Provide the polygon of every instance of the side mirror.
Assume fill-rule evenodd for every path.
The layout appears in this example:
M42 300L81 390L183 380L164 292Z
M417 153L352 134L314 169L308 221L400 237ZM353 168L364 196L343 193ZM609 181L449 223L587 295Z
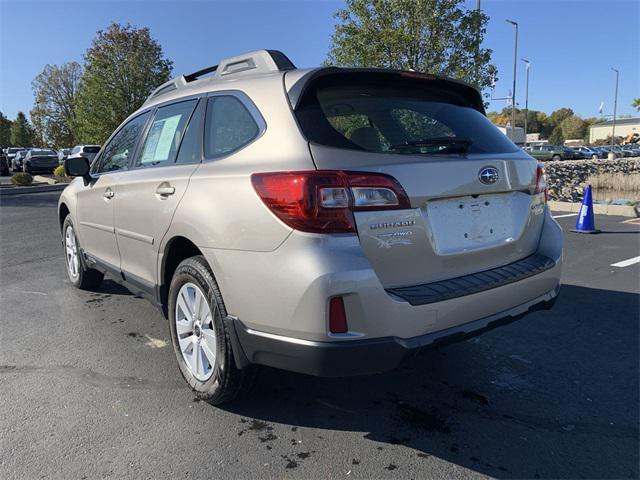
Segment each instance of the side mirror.
M84 157L75 157L73 158L67 158L64 163L64 169L67 176L74 177L82 177L87 184L91 179L89 172L90 170L90 163L88 159Z

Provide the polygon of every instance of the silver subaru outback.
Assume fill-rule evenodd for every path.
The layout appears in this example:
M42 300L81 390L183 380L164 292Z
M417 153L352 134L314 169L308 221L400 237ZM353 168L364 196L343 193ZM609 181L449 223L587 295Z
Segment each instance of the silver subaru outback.
M102 148L91 167L85 158L68 158L66 172L76 177L61 195L58 208L69 282L81 289L96 288L105 274L157 305L169 319L172 342L180 371L197 396L214 404L231 400L250 386L259 364L320 376L358 375L390 370L418 348L462 340L518 318L531 311L551 308L559 291L563 234L547 208L545 176L542 167L487 121L480 92L465 83L422 73L376 69L296 68L282 52L262 50L223 60L219 65L173 79L155 90L141 108L124 121Z

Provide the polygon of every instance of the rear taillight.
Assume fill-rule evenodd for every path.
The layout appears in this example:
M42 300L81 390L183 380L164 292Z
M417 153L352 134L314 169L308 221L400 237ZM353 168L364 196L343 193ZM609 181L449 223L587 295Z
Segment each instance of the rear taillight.
M546 176L543 165L538 164L536 174L536 182L534 192L536 194L544 193L544 199L546 204L548 197L548 188Z
M316 233L348 233L356 231L353 215L353 211L401 209L410 208L409 199L400 184L392 176L376 173L323 170L294 172L274 172L253 174L251 180L255 190L268 208L282 221L293 228L302 231Z

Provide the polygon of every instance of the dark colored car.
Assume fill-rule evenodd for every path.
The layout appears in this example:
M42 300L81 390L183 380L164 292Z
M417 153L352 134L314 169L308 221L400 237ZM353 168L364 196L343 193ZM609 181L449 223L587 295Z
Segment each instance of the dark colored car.
M581 154L581 158L588 159L594 159L594 160L602 158L606 158L606 155L599 151L591 147L583 146L578 147L572 147L573 150Z
M9 172L9 167L7 155L5 150L0 150L0 175L4 176L9 175L10 171Z
M28 152L24 160L23 171L29 173L43 172L50 173L58 166L58 155L54 150L48 149L30 149Z

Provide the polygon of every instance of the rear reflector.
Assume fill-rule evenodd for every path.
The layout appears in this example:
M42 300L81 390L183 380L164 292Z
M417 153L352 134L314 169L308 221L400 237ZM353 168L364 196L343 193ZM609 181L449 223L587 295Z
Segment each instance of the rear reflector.
M292 228L302 231L316 233L355 233L356 229L353 215L353 211L405 209L411 208L408 197L401 185L391 176L379 173L324 170L258 173L250 177L255 190L268 208L281 220Z
M334 297L330 299L329 312L329 328L331 333L346 333L348 330L346 314L342 297Z

